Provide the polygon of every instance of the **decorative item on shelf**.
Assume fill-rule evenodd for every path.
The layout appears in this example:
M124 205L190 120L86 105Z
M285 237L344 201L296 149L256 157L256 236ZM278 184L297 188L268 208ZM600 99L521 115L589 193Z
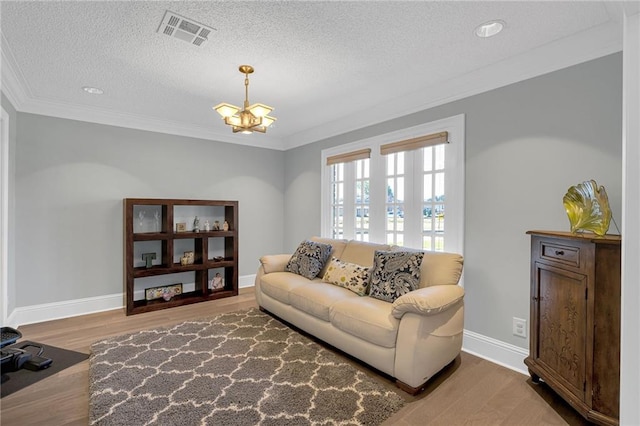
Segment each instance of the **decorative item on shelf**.
M216 220L215 222L214 220L213 230L215 231L219 231L220 229L220 222Z
M175 284L164 286L154 287L145 289L145 299L148 301L154 300L162 298L168 301L172 298L178 295L182 294L182 283Z
M145 210L141 210L138 214L139 226L139 232L143 232L143 230L144 220L146 215L146 211Z
M183 266L185 266L189 264L189 258L186 256L182 256L180 259L180 264Z
M146 261L145 262L145 267L147 268L151 268L152 266L152 262L155 258L156 260L156 253L154 252L152 253L142 253L142 260Z
M245 134L249 134L255 131L265 133L267 129L276 119L267 115L274 109L264 104L256 104L250 105L248 99L248 92L249 80L248 75L254 72L254 68L249 65L239 65L239 71L245 74L245 99L243 109L227 103L221 103L213 107L223 118L225 124L232 126L233 133L241 132Z
M210 223L208 219L206 220L205 221L204 227L206 232L209 232L211 229Z
M192 251L187 251L183 253L183 257L187 259L187 263L185 264L189 265L194 264L194 252Z
M193 224L193 231L195 232L199 232L200 230L200 222L198 216L195 216Z
M563 198L563 203L571 225L571 232L575 233L579 231L590 231L599 236L604 236L607 232L609 228L612 215L607 195L604 186L598 186L594 179L570 187Z
M221 275L220 273L216 273L214 277L212 279L209 284L209 289L212 290L216 290L224 288L224 279Z
M223 231L228 231L229 229L229 225L227 221L225 220L223 224Z
M176 223L176 232L185 232L187 231L186 224L185 222L179 222L181 223Z
M211 259L214 261L223 261L224 259L224 257L222 256L216 256Z
M155 213L154 211L155 228L155 232L161 232L160 225L160 212L156 211Z

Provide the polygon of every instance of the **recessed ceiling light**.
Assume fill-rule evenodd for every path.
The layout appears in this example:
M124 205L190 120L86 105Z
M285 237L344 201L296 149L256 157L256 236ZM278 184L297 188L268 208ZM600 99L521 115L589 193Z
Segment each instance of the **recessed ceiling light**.
M476 27L475 31L476 36L483 38L488 38L496 35L502 31L506 25L504 21L498 20L494 20L482 24Z
M84 91L90 94L96 95L100 95L104 93L104 92L102 89L94 87L92 87L86 86L82 88Z

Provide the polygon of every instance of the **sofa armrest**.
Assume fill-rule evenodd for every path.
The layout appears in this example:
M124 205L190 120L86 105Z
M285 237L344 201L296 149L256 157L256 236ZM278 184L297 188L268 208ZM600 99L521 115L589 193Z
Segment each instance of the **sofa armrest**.
M401 296L393 302L393 307L392 314L395 318L399 319L407 312L415 313L421 315L434 315L446 310L463 299L465 293L463 288L457 285L439 285L418 289Z
M260 262L266 274L276 272L284 272L286 266L292 255L290 254L278 254L274 255L265 255L260 258Z

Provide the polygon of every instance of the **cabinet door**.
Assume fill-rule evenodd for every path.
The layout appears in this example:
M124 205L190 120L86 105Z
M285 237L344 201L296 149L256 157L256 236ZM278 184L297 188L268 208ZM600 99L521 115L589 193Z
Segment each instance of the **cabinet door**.
M534 356L536 362L551 373L559 382L582 401L584 401L586 384L586 343L587 305L586 300L587 276L548 265L536 262L536 276L533 300L537 299L537 347Z

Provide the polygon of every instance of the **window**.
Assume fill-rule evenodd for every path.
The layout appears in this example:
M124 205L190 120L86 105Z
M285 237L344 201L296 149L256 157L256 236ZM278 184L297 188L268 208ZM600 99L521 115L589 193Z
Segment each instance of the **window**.
M342 163L331 165L331 216L331 234L332 238L342 238L344 235L344 164Z
M370 188L369 171L369 158L355 161L355 223L354 227L355 239L361 241L369 241L369 203L370 199L369 192Z
M404 213L406 208L405 203L405 152L400 152L387 155L386 162L386 203L385 205L387 218L386 221L386 242L389 244L404 245Z
M326 164L330 171L329 185L330 189L330 234L332 238L345 238L345 228L349 230L350 238L369 242L369 165L370 149L363 149L331 156L326 158Z
M422 148L423 159L421 172L423 181L422 192L422 232L423 248L427 250L444 251L445 219L445 187L444 183L445 179L445 145L438 146L428 147Z
M463 254L464 202L464 114L329 149L322 151L322 213L322 234L326 236L392 244L437 251L451 251Z

